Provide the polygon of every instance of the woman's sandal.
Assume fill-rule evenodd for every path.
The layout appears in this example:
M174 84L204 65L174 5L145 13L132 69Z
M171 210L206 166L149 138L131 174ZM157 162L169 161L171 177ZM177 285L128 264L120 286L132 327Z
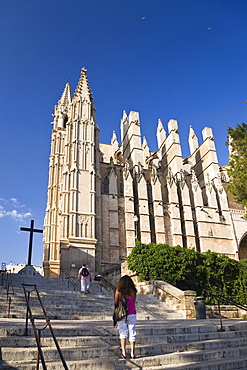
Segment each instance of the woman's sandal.
M125 357L122 353L119 358L122 359L126 359L126 355Z
M137 357L134 355L130 357L132 358L130 359L135 359Z

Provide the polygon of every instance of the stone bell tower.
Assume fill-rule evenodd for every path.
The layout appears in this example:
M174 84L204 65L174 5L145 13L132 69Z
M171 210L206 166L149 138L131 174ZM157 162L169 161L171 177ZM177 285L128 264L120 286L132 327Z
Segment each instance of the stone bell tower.
M55 108L51 144L51 149L49 169L49 180L45 225L44 270L45 276L59 277L64 269L71 275L76 275L79 264L86 263L94 273L97 269L97 259L100 252L100 233L96 235L96 221L98 226L97 230L100 231L100 217L96 217L96 213L100 216L100 205L99 144L99 130L95 116L96 112L91 91L88 82L85 68L82 68L80 79L73 98L71 92L70 86L67 82L60 100Z

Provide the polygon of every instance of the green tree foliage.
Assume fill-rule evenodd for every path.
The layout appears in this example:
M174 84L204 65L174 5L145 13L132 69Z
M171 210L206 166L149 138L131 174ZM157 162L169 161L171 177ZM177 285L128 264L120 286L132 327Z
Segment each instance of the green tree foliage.
M247 207L247 124L243 123L240 125L236 125L236 128L228 127L228 137L230 141L228 145L231 145L231 153L229 162L228 167L228 173L230 180L228 187L227 186L228 191L232 194L237 202L242 203L245 208ZM245 216L247 218L247 211Z
M200 267L200 263L202 259L202 255L194 250L190 250L179 247L171 247L167 244L142 244L141 242L137 242L132 252L127 259L129 268L137 272L141 280L163 280L183 290L188 289L196 290L199 289L200 282L203 277L203 274Z
M214 299L210 298L210 294L218 295L222 295L243 304L247 304L247 292L246 288L247 278L247 260L237 261L223 255L220 255L214 252L208 251L204 254L197 252L193 249L186 249L179 246L171 247L167 244L143 244L138 241L127 259L129 269L136 271L142 281L155 280L163 280L173 285L182 290L192 290L196 291L197 295L202 295L207 298L208 303L216 303Z
M236 297L237 292L238 288L238 280L240 272L239 262L228 257L224 255L220 255L214 252L208 251L203 255L203 268L206 278L202 291L202 295L206 297L211 295L209 294L220 295L231 298ZM211 298L211 302L213 301Z
M239 261L240 270L237 287L236 299L239 303L243 304L247 304L247 259L245 259Z

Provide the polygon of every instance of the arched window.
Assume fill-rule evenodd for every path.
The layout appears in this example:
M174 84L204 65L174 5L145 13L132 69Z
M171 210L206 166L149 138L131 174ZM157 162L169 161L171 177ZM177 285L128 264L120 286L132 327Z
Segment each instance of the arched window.
M66 128L66 124L68 121L68 117L66 113L63 117L63 128Z
M103 192L107 194L109 193L109 180L107 176L106 176L103 183Z

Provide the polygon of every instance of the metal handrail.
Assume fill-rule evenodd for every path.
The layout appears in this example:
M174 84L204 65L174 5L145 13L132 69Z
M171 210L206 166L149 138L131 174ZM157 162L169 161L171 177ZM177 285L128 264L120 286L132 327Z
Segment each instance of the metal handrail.
M38 350L37 353L36 366L36 370L40 369L39 368L39 359L40 359L44 370L47 370L41 345L40 341L41 337L41 331L48 327L52 336L58 351L59 355L64 367L64 369L69 370L65 361L62 354L60 347L56 338L50 322L50 320L46 312L41 300L39 293L35 284L31 285L32 284L22 284L25 296L27 307L26 320L26 324L25 331L24 335L28 335L28 315L31 322L36 341L37 346ZM43 328L37 328L35 324L34 319L29 301L30 301L30 295L33 290L36 294L38 299L44 315L45 316L46 324ZM27 290L26 287L30 287L31 289L32 290Z
M232 300L227 297L226 297L219 295L210 294L210 295L206 296L209 297L216 298L218 301L218 308L220 319L220 327L219 331L224 331L223 327L221 311L220 306L220 300L223 301L224 301L229 304L229 303L237 307L246 311L247 311L247 306L245 306Z
M74 291L77 289L77 285L73 278L74 277L69 276L68 272L64 269L61 269L62 277L63 280L63 275L65 275L65 277L68 281L68 288L70 288L70 283L73 287Z
M6 270L6 282L7 296L7 300L10 294L14 295L14 290L13 286L12 275L11 270ZM11 290L12 292L9 291Z
M6 269L1 271L2 273L2 286L6 285L5 286L6 290L6 295L7 311L7 315L8 319L10 317L11 303L12 297L10 296L15 294L14 291L12 279L11 270L8 270Z
M116 289L116 287L107 280L102 276L101 275L100 281L100 285L104 287L110 287L110 288L114 293Z

